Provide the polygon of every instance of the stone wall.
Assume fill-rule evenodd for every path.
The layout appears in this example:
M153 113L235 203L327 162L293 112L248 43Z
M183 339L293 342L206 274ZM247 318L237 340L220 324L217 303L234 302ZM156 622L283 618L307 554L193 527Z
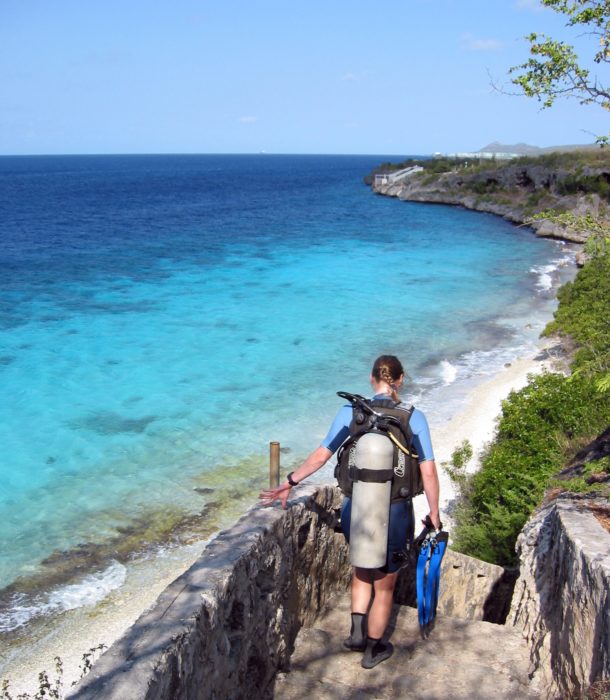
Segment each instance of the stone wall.
M81 700L189 700L225 698L271 697L276 671L287 669L298 630L311 624L333 595L348 588L351 572L345 540L335 529L342 496L331 486L300 486L288 510L254 507L230 529L219 534L205 549L195 564L166 589L149 611L97 661L91 673L78 684L69 697ZM564 697L610 675L610 536L582 504L561 500L540 511L525 527L520 539L521 571L508 621L522 630L531 648L531 672L538 686L550 688L547 697ZM497 567L448 550L443 561L439 613L462 619L503 622L515 577ZM415 604L413 569L402 569L395 597L400 604ZM349 618L337 633L348 632Z
M585 501L562 498L544 507L529 520L519 538L517 546L521 562L521 576L516 585L508 622L523 630L531 650L531 673L548 698L577 696L594 683L610 679L610 535L600 524ZM600 507L609 508L606 501Z
M343 536L333 531L341 497L336 489L301 486L287 511L277 508L253 508L232 528L222 533L206 547L198 561L163 592L153 607L139 618L133 627L97 661L91 673L82 680L69 697L81 700L168 700L262 697L269 696L276 671L287 666L296 636L302 624L310 624L331 595L347 588L351 571Z
M504 570L503 568L448 549L442 561L441 572L440 594L437 613L467 620L480 620L504 625L509 610L514 583L518 572ZM400 573L395 592L395 601L402 605L416 606L415 568L404 568Z
M338 489L328 486L300 486L288 510L254 507L232 528L222 533L204 549L197 562L164 591L153 607L139 618L133 627L97 661L91 673L82 680L69 697L81 700L167 700L257 697L270 696L276 671L287 667L300 626L310 626L329 598L348 587L351 571L344 537L335 531L341 498ZM503 569L448 551L444 559L439 612L460 618L493 620L489 613L503 579ZM397 588L397 603L414 604L414 570L402 569ZM338 633L348 632L349 619Z

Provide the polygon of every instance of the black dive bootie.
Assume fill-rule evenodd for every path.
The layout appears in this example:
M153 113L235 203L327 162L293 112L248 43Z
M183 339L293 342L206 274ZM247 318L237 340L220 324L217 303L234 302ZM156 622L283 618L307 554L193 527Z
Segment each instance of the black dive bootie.
M365 651L361 663L361 667L368 669L372 668L388 658L393 654L393 645L388 642L383 642L379 639L374 639L367 636Z
M343 641L344 647L352 651L364 651L366 647L367 633L367 619L365 614L353 613L351 615L351 627L350 636Z

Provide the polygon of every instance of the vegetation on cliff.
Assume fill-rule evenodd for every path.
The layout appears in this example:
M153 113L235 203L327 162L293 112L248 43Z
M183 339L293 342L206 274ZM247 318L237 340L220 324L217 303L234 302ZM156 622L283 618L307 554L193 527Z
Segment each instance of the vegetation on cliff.
M426 174L438 174L451 171L457 168L464 167L469 163L466 159L443 157L437 157L433 158L410 158L397 163L385 161L375 168L363 178L363 182L368 185L372 185L377 174L391 174L400 170L416 166L423 168Z
M373 183L373 190L377 193L409 201L444 203L497 214L515 223L529 225L540 235L583 243L592 234L598 232L607 235L610 230L610 147L595 147L581 151L552 152L536 156L526 156L507 161L436 159L419 161L422 171L392 180L375 183L372 172L366 179ZM388 172L387 164L375 170ZM416 161L405 161L405 165Z
M556 152L535 156L520 157L509 161L463 160L444 158L416 161L406 161L391 168L385 163L375 170L364 180L373 183L376 172L390 172L418 163L424 170L399 181L374 186L375 191L407 200L455 204L496 213L505 216L514 222L531 223L533 217L551 209L561 212L576 212L590 215L602 222L610 221L610 151L607 147L580 151ZM543 222L533 222L541 235L560 235L564 231L565 237L574 240L569 227L556 225L543 231ZM575 240L583 240L587 237L579 235Z
M456 514L455 548L465 553L500 565L515 565L515 540L529 516L550 490L596 491L610 499L610 150L605 146L597 151L554 153L504 162L441 162L434 169L421 162L424 171L403 180L376 187L376 191L409 200L451 203L492 212L533 225L541 235L552 235L584 242L589 259L574 281L560 289L558 311L544 333L561 337L564 348L571 348L570 374L548 373L532 378L523 390L511 393L503 405L496 438L483 456L480 470L470 477L462 470L472 453L467 442L455 451L449 471L462 495ZM513 84L527 97L538 99L546 109L559 97L572 97L584 104L595 104L610 112L610 90L581 63L572 46L539 33L530 33L530 59L510 70ZM606 0L542 0L543 5L565 17L568 25L594 38L594 63L602 66L610 62L610 3ZM599 135L598 142L608 144L608 135Z
M610 254L603 252L597 255L580 270L574 282L566 284L559 292L559 306L554 319L547 327L544 334L562 336L564 344L574 346L570 377L557 373L547 373L534 377L523 390L511 393L504 403L496 438L483 456L480 470L471 476L458 475L462 498L456 512L455 548L465 553L504 566L516 564L515 545L517 536L528 518L549 488L596 491L610 497L610 459L600 454L578 472L579 478L561 482L553 478L572 461L582 448L608 427L610 412ZM459 474L464 450L456 451L453 471Z
M463 446L455 452L452 471L462 497L456 513L455 548L465 553L503 566L516 564L515 540L528 518L549 489L610 492L610 460L599 453L593 461L584 458L575 470L570 468L581 449L609 426L610 408L610 150L606 147L582 152L553 153L503 162L459 162L442 159L422 162L423 172L411 177L388 193L406 199L453 203L494 212L539 228L539 232L584 241L589 260L574 280L559 291L559 309L545 334L560 336L564 347L573 349L569 377L553 372L532 378L528 386L505 400L496 439L483 457L481 470L469 477L459 465L468 459L468 447ZM567 473L560 479L555 478L568 464Z

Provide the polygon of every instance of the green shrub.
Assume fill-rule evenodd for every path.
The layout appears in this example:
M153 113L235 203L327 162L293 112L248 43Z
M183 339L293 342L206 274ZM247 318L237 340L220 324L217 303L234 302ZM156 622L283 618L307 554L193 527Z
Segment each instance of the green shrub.
M582 193L592 193L597 194L603 199L607 200L610 194L610 187L607 180L603 176L581 175L576 172L565 177L557 183L556 188L557 192L561 195L566 195Z
M610 372L610 256L604 255L596 258L580 270L575 280L560 289L558 310L545 332L569 335L580 347L572 363L574 371L571 377L550 373L530 377L528 385L518 392L512 392L504 402L496 438L481 460L481 468L461 490L462 498L456 511L455 547L464 553L504 566L516 564L514 545L519 532L553 481L553 477L584 442L593 438L607 427L610 415L610 391L600 391L599 378ZM590 489L581 480L580 485L585 491ZM579 487L576 479L569 488Z
M548 193L542 189L538 189L528 195L526 202L525 201L526 206L533 208L537 207L543 199Z
M551 480L551 487L561 491L581 494L584 493L596 493L610 497L610 484L594 477L610 475L610 457L605 457L598 460L592 461L584 464L580 470L579 475L568 479L559 477Z
M595 257L581 269L573 282L565 284L558 292L559 305L554 319L544 331L545 335L557 334L571 337L579 347L572 364L573 371L582 372L602 372L610 368L610 254L604 253Z
M610 149L604 148L593 148L591 149L561 152L553 152L536 156L526 156L516 159L510 162L520 165L538 165L555 170L565 168L584 167L606 167L610 166Z
M433 173L428 175L423 174L425 173L421 173L419 174L423 176L422 179L422 185L427 186L437 181L438 181L438 174Z
M460 496L465 496L470 483L471 477L465 470L466 465L470 461L474 454L472 445L468 440L464 440L452 453L450 462L443 462L442 465L449 476L454 483Z
M513 565L515 561L514 546L517 536L530 514L540 502L552 476L562 468L571 444L580 444L583 437L592 438L606 426L610 408L609 397L597 391L594 382L583 376L572 381L559 374L543 374L530 379L530 383L519 392L512 392L504 404L497 437L483 457L481 469L472 477L468 490L467 501L458 510L456 518L458 527L455 538L457 548L473 556L502 565Z

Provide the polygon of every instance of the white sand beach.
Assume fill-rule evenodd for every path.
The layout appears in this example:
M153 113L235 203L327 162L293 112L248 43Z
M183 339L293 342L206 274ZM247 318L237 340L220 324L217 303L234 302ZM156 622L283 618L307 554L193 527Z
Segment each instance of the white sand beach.
M455 486L442 465L444 461L449 461L454 450L461 445L464 440L468 440L473 448L474 455L467 468L470 472L478 469L481 453L494 436L502 402L513 390L519 390L527 384L528 375L536 374L551 368L551 360L543 359L545 346L541 344L538 352L530 355L518 358L491 379L474 387L469 393L464 406L461 411L444 424L431 426L433 440L440 481L440 506L443 523L446 529L450 529L452 524L450 513L456 496ZM426 517L427 507L424 496L416 499L415 508L417 517Z
M54 620L52 629L41 629L38 641L31 641L10 659L2 658L4 668L0 679L9 678L12 695L25 692L34 693L37 689L37 675L44 668L51 674L55 666L54 656L62 657L64 671L64 687L68 688L81 675L82 655L102 643L108 647L132 625L142 612L151 606L164 588L194 562L202 550L203 544L199 543L177 550L169 550L160 558L142 560L131 565L124 585L114 591L100 604L94 607L85 607L65 613L60 621ZM477 468L477 457L492 438L502 402L512 390L517 390L525 385L529 374L541 372L549 365L541 345L537 351L515 360L496 375L476 386L469 392L461 411L444 424L431 426L441 485L441 516L447 530L452 526L450 514L452 503L456 496L454 486L441 465L464 440L468 440L474 448L475 456L469 469ZM423 519L427 511L426 499L422 496L416 499L416 516Z

